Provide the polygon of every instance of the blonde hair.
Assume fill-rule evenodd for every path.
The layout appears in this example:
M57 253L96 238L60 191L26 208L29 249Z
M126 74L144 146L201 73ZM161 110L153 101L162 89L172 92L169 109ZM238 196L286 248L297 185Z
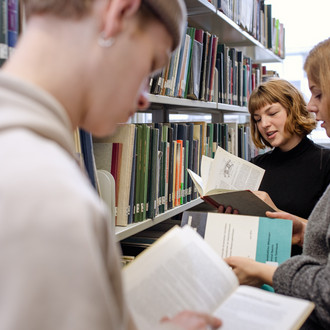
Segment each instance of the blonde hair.
M267 105L270 105L275 103L279 103L287 110L287 119L285 125L285 130L292 134L296 134L299 136L303 137L309 134L316 126L316 121L311 113L309 113L306 107L306 103L302 95L292 84L285 80L281 79L273 79L259 85L251 94L249 100L248 109L250 113L251 135L253 142L257 148L263 149L267 146L272 147L261 135L257 127L257 123L253 116L256 111Z
M173 41L172 51L180 44L184 31L186 19L186 8L184 0L141 0L140 6L137 15L139 26L143 29L151 20L156 20L161 22L172 37ZM25 6L25 12L27 19L34 15L48 14L65 19L80 19L91 13L92 5L96 0L22 0Z
M326 99L326 103L328 107L328 111L330 111L330 94L329 90L330 82L330 37L315 46L310 52L306 59L304 66L304 70L306 71L308 78L318 85L322 92L322 96Z
M22 0L24 4L26 17L28 18L32 15L39 14L51 14L58 17L65 18L80 18L87 15L91 10L93 0Z

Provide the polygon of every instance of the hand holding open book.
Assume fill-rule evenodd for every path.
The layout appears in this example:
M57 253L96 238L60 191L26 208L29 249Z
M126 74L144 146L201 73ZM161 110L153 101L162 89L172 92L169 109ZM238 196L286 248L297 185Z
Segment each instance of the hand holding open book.
M189 226L182 227L175 227L169 231L150 247L143 252L132 262L123 269L124 281L127 300L137 325L139 329L157 329L160 321L164 316L172 317L182 310L191 310L210 313L222 320L223 324L221 329L253 329L257 330L272 329L286 330L299 328L314 308L313 303L305 300L289 297L273 293L256 288L244 286L239 286L237 278L231 269L215 251Z
M189 169L187 169L202 199L209 204L213 206L213 211L221 205L228 206L238 210L240 214L258 216L265 216L265 211L276 211L251 191L258 190L265 171L265 170L218 147L214 159L206 156L202 156L201 169L201 177ZM210 207L208 211L212 210ZM203 210L206 211L205 207Z

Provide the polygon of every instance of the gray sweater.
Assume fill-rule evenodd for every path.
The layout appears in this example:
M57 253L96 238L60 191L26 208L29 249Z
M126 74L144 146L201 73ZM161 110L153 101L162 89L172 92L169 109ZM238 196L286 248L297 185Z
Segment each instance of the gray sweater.
M303 254L298 256L293 257L278 267L274 275L273 284L275 291L279 293L309 300L315 303L315 309L304 325L302 329L330 329L330 184L327 189L313 210L309 218L304 241Z

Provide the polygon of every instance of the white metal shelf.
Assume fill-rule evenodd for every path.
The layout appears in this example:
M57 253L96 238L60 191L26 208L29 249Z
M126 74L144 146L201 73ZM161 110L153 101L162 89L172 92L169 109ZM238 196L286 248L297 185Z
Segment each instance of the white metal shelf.
M187 203L171 209L157 216L153 219L149 219L139 222L131 224L125 227L121 227L117 226L115 228L116 241L119 241L131 236L164 221L174 216L202 203L203 202L201 198L198 198L194 200Z
M255 63L281 62L283 60L272 51L268 49L261 43L246 31L244 30L237 24L207 1L205 0L185 0L188 11L188 24L200 28L218 36L219 42L224 43L227 45L243 51L248 56L252 58Z
M201 100L195 100L158 95L149 94L149 100L151 103L151 110L155 106L160 106L164 107L165 105L168 110L174 109L177 110L192 110L196 109L198 111L206 113L213 113L221 111L231 112L248 113L247 107L242 107L240 106L221 103L200 101Z

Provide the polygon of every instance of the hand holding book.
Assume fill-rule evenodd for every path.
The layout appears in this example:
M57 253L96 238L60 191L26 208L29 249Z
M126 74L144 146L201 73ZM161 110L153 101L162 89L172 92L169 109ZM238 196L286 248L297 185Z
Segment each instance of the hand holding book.
M201 177L189 169L187 169L202 199L211 206L207 207L206 205L201 206L203 211L215 212L222 204L225 208L231 205L232 209L237 209L240 214L256 216L265 216L265 211L275 211L277 209L270 206L251 191L257 191L259 187L265 171L261 168L226 151L219 147L216 151L214 159L206 156L202 156L201 169Z
M125 288L127 300L137 325L141 329L157 329L160 321L166 315L170 318L184 310L191 310L201 313L210 313L214 316L221 319L225 329L231 329L252 328L257 330L272 329L286 330L299 328L314 308L314 304L305 300L284 296L248 286L240 286L234 273L219 255L189 225L182 228L175 227L169 231L149 248L144 251L132 262L123 269Z

